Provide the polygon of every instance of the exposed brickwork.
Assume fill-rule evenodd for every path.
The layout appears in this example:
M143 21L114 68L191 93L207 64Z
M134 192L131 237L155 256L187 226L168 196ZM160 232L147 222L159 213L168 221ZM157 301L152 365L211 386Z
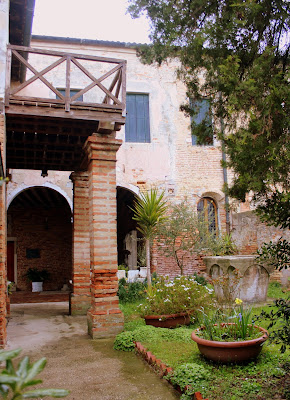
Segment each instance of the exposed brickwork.
M254 254L258 248L260 248L265 242L269 242L271 240L276 240L282 237L289 240L290 236L289 230L282 230L277 228L273 226L268 226L260 221L260 220L254 213L250 211L238 213L233 215L233 231L232 235L233 239L237 245L239 250L240 254Z
M71 298L71 312L73 315L80 314L86 314L91 303L90 286L90 232L88 228L89 226L89 200L88 177L88 172L83 172L81 173L72 173L71 178L74 184L74 207L73 240L73 292Z
M91 280L91 306L88 312L88 321L89 333L93 338L97 338L114 335L123 329L123 313L119 310L117 292L118 288L117 271L117 249L116 216L116 152L121 144L121 140L116 140L111 136L95 135L88 138L85 147L88 156L89 188L89 209Z
M0 348L5 347L7 337L6 328L6 295L7 291L6 270L6 198L5 194L6 184L0 187ZM4 115L0 115L0 133L1 153L4 164L5 168L4 150L5 124L5 119Z
M159 244L155 243L152 250L152 270L156 272L159 275L167 276L171 278L171 279L179 275L180 275L180 269L177 264L173 257L169 257L164 254L161 248L162 246ZM201 256L196 254L192 254L188 253L184 253L184 275L194 275L194 273L204 273L206 269Z
M71 212L69 206L62 208L52 208L48 209L40 208L31 208L27 207L19 208L14 207L13 201L8 210L10 225L10 235L17 238L17 288L21 290L31 290L31 283L23 276L28 268L47 269L50 274L49 280L44 282L43 290L60 290L64 284L68 284L72 278L71 267L71 251L72 243ZM27 258L26 249L39 249L40 254L40 258Z
M169 367L144 347L141 343L142 342L135 342L135 349L138 354L140 354L147 363L152 366L155 371L162 377L169 375L169 379L167 376L167 380L171 383L170 376L174 371L171 367ZM209 400L203 398L200 392L195 392L192 398L192 400ZM178 393L183 393L183 392L179 386L178 386L174 388L180 392ZM190 388L193 388L189 385L187 385L184 390L185 391Z

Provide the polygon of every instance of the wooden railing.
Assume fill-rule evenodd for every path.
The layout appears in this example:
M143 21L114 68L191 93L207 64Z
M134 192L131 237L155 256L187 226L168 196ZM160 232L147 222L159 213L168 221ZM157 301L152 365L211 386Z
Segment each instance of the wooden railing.
M5 105L16 104L19 102L23 104L36 105L62 107L66 113L73 108L85 107L90 108L112 109L121 113L125 117L126 97L126 61L117 59L61 52L17 46L12 45L8 45L7 70L7 77L5 99ZM27 73L30 77L23 82L19 82L11 84L11 68L14 58L26 69ZM40 97L28 94L20 94L21 91L29 89L37 80L41 81L56 98L48 97ZM73 64L86 78L87 84L76 92L71 97L71 90L76 86L75 81L71 87L71 71ZM65 94L62 94L58 87L44 76L62 64L65 64L65 68L62 68L64 85L61 86ZM52 57L57 60L51 63L51 60L47 59L48 65L39 72L30 60L31 55L41 55L41 57ZM76 99L92 90L97 88L102 95L100 101L81 101ZM85 65L87 61L103 65L94 67L92 73ZM104 74L100 72L106 63L107 70ZM97 78L96 74L100 74Z

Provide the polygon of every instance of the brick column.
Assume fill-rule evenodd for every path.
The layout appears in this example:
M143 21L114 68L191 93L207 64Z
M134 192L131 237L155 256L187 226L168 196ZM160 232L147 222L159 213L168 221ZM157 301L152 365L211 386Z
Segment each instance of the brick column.
M7 244L6 229L6 184L4 183L0 188L0 348L5 347L6 343L6 297L7 291L6 256L6 248ZM0 132L1 154L3 162L4 172L5 170L5 143L4 139L5 135L5 116L2 114L0 114Z
M90 241L89 218L89 200L88 177L88 172L73 172L70 177L73 182L73 191L74 195L73 200L74 205L73 209L74 213L73 218L73 246L72 250L73 278L73 289L70 302L70 310L72 315L86 315L87 311L91 304L90 283Z
M88 312L88 326L89 334L94 338L106 337L115 335L123 329L123 315L119 308L119 304L117 294L118 287L117 270L117 235L116 212L116 152L121 144L121 140L117 140L110 136L100 135L96 134L88 138L85 148L88 159L89 185L89 205L90 247L91 279L91 307Z

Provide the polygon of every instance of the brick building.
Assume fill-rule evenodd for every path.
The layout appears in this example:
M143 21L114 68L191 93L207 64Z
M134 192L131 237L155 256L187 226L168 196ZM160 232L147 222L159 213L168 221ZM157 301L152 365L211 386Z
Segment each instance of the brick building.
M210 210L216 231L226 232L228 224L242 253L252 254L263 241L281 233L277 230L266 230L251 213L249 204L235 204L234 210L227 214L225 210L225 197L222 191L223 184L231 179L231 172L221 168L222 153L220 144L213 135L205 146L199 146L191 135L190 120L180 110L180 106L186 99L186 88L176 77L177 60L161 65L142 65L136 54L136 44L38 36L31 37L22 35L31 25L33 1L22 2L11 0L10 5L14 16L18 13L19 19L13 19L10 11L10 33L18 28L19 20L25 21L19 39L10 34L10 45L31 46L21 53L21 48L11 47L6 54L8 35L1 44L2 52L1 64L5 70L6 57L12 52L11 77L2 75L1 86L2 106L0 138L3 163L10 181L0 187L1 204L0 223L0 306L2 339L0 345L5 345L5 315L6 271L19 290L28 290L30 286L23 276L28 268L48 269L51 279L44 283L44 290L59 290L72 280L71 312L76 315L88 312L89 329L93 338L115 334L122 326L122 316L118 306L116 269L118 264L127 262L132 269L137 265L137 234L130 207L140 191L155 187L164 191L169 202L178 202L186 198L195 213L199 207ZM155 251L152 262L157 273L175 276L179 272L173 261ZM197 257L189 256L186 261L185 273L191 274L202 269L202 261ZM8 32L9 0L1 3L2 9ZM200 114L206 111L207 103L205 98L200 107ZM5 77L9 83L4 97ZM127 112L125 125L125 102Z

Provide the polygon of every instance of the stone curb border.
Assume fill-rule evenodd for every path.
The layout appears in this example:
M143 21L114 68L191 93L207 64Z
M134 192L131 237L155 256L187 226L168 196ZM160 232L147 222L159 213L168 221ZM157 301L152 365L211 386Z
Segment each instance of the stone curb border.
M149 351L139 342L134 342L135 344L135 349L137 353L141 355L144 360L150 365L159 373L160 377L163 377L173 372L173 369L165 364L159 359L155 358L157 357ZM192 399L193 400L209 400L203 398L201 393L196 391ZM181 393L182 393L182 391L180 387L175 388ZM187 389L188 387L184 388ZM171 384L170 380L169 381Z

